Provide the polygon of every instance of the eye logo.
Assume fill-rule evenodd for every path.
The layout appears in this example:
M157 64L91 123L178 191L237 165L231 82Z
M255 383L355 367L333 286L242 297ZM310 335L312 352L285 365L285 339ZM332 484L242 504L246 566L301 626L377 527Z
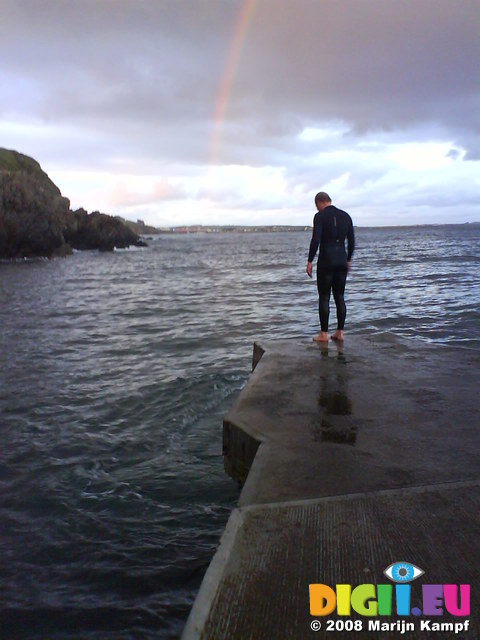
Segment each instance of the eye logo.
M395 562L385 569L383 573L388 578L394 582L399 583L407 583L412 581L424 574L424 571L418 567L408 562Z

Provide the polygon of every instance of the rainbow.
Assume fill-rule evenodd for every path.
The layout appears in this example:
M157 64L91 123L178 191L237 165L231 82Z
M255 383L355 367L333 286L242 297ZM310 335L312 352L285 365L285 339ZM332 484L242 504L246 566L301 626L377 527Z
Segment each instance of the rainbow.
M218 160L220 147L223 124L228 104L229 97L245 37L250 23L259 0L242 0L242 2L235 25L232 43L229 52L224 72L220 83L215 102L214 117L214 125L212 139L210 147L210 158L209 162L210 166L217 164Z

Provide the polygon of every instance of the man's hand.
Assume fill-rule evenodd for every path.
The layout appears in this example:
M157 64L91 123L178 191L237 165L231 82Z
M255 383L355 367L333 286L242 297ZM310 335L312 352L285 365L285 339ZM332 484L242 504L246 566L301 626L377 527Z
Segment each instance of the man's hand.
M350 272L352 267L352 263L353 262L349 261L348 260L347 265L348 272Z
M311 278L312 278L313 264L312 262L307 262L306 271L307 275Z

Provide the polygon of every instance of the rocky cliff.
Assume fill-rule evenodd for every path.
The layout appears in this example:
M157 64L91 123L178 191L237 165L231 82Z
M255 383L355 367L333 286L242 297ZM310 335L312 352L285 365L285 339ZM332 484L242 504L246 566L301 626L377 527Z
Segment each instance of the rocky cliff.
M131 246L145 246L136 233L120 220L98 212L88 214L85 210L71 211L69 202L34 159L14 151L0 149L0 258L19 258L23 257L65 255L73 249L90 249L109 250Z

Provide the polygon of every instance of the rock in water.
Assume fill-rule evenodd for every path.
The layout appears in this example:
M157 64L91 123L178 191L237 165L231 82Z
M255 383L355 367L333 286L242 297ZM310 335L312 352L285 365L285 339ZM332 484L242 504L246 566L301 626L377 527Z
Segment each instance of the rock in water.
M21 258L26 257L64 255L71 252L71 248L110 250L127 247L131 245L146 246L135 233L119 220L110 216L96 212L90 215L82 209L76 212L71 211L69 202L35 160L17 152L0 148L0 258Z
M0 258L10 258L36 256L51 256L58 252L68 252L64 238L64 231L69 225L71 218L70 201L62 196L60 191L35 160L14 151L0 150Z
M130 228L119 220L108 215L96 211L88 215L85 210L81 209L74 212L75 226L69 230L65 237L72 247L76 249L98 249L101 251L111 251L115 248L125 248L131 245L140 246L146 246Z

